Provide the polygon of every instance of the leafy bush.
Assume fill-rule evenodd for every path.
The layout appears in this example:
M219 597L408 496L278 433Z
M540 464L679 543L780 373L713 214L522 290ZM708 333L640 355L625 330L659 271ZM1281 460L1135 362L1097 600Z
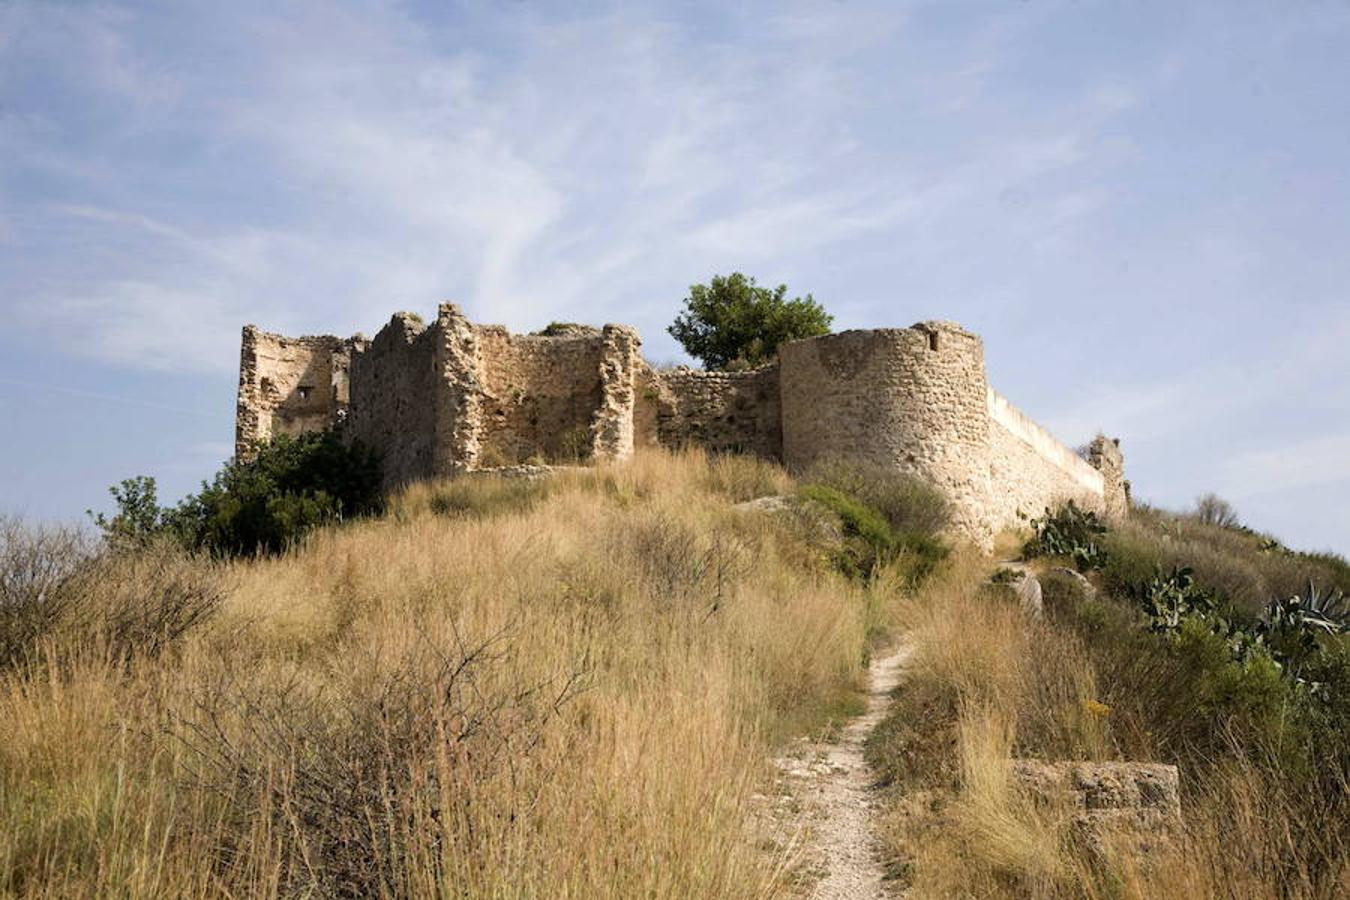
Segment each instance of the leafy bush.
M787 341L830 333L832 318L812 297L786 299L787 287L781 284L775 289L756 286L755 279L737 272L727 277L714 275L708 285L693 285L684 301L684 309L667 330L690 355L700 360L710 369L750 368L772 361L780 345Z
M1175 634L1187 624L1205 628L1225 640L1231 657L1239 663L1259 654L1268 658L1293 681L1303 683L1302 670L1308 661L1321 650L1325 638L1350 633L1350 606L1339 591L1321 592L1310 582L1303 594L1270 600L1259 620L1253 623L1237 621L1217 603L1213 593L1197 584L1189 569L1182 568L1165 575L1159 570L1150 580L1137 586L1135 592L1152 631L1161 634Z
M923 479L886 466L833 459L826 459L813 464L803 475L803 482L824 485L856 498L883 515L896 532L935 536L949 524L951 506L939 490Z
M948 554L947 548L933 536L920 533L897 533L880 513L863 502L827 485L809 484L800 489L800 496L821 505L838 517L844 532L844 543L836 554L836 563L844 573L853 577L870 578L882 564L890 562L903 554L907 565L907 581L916 584L926 578Z
M824 485L808 484L801 489L801 496L824 505L839 517L846 535L855 536L865 540L875 551L884 552L894 549L895 537L888 523L876 510L836 489Z
M108 488L119 511L111 518L101 513L96 515L90 509L87 513L104 533L105 538L111 543L120 546L143 545L151 541L171 527L169 519L172 511L161 507L158 502L157 485L154 478L146 476L134 476Z
M1101 568L1105 560L1105 552L1100 539L1108 530L1093 511L1080 509L1072 499L1054 512L1046 508L1044 516L1031 522L1035 535L1024 548L1024 555L1028 558L1039 556L1064 557L1071 559L1080 572Z
M593 326L579 323L559 321L554 320L534 334L546 337L579 336L600 335L600 330Z
M292 437L281 435L257 447L249 458L230 460L202 490L170 508L158 506L154 479L142 476L109 488L119 510L115 515L93 517L111 546L143 545L165 535L190 550L226 556L279 552L296 542L315 526L378 512L383 504L378 457L358 445L348 445L333 430Z

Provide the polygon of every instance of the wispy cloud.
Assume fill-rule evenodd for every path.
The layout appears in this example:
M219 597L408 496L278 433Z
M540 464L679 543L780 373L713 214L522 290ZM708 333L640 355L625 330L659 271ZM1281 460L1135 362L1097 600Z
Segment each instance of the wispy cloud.
M1206 487L1317 482L1350 504L1334 465L1350 403L1346 308L1350 122L1326 113L1347 71L1350 7L1250 10L1238 17L1221 1L1114 10L1057 1L979 6L861 0L830 3L421 4L382 0L144 4L14 2L0 4L0 291L14 344L105 366L109 381L136 370L207 380L228 392L244 321L291 332L372 330L395 308L429 309L440 298L463 301L474 316L524 329L558 318L635 323L658 358L675 353L663 330L686 284L737 268L822 298L846 327L953 317L984 333L1001 388L1071 441L1102 427L1124 438L1140 494L1181 500ZM1270 491L1250 502L1277 515Z
M724 21L727 39L707 41L655 8L551 20L527 12L508 22L496 48L466 41L476 22L417 20L401 5L300 5L227 15L201 11L215 33L190 50L232 65L228 88L217 71L162 60L142 17L114 7L88 18L29 5L16 28L35 37L34 58L57 69L79 102L99 104L111 116L153 100L173 115L121 124L119 146L97 143L100 165L80 175L79 200L49 206L46 227L66 231L67 247L108 241L127 249L115 259L44 274L22 302L36 328L65 323L75 330L71 348L124 364L226 370L235 364L228 347L240 320L262 319L274 327L351 329L381 322L391 306L423 306L452 293L481 315L529 325L585 303L573 316L633 314L653 333L643 297L670 291L713 268L768 264L876 233L948 218L997 187L1081 163L1092 136L1062 129L1027 135L1021 129L969 149L939 170L899 157L881 165L858 135L855 120L876 102L860 58L905 34L906 11L805 6L778 10L762 35L758 18ZM198 161L182 177L243 179L239 200L213 195L223 206L205 222L199 208L174 203L159 179L137 175L149 193L127 191L122 145L158 146L173 141L179 128L191 132ZM1065 222L1102 202L1103 193L1072 191L1047 203L1045 215ZM14 144L27 167L49 167L50 138L20 126ZM985 60L1008 36L1006 28L983 31L968 51ZM957 57L937 69L959 77L971 61ZM491 61L493 50L512 54L508 67ZM941 109L916 94L917 111ZM89 69L64 60L96 59ZM263 168L226 163L256 159Z
M1235 500L1310 487L1330 488L1350 482L1350 432L1290 441L1238 454L1222 462L1220 475L1221 489Z

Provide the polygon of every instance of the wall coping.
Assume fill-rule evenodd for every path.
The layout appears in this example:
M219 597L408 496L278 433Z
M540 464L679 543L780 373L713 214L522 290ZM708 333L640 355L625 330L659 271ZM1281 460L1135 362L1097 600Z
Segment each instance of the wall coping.
M987 402L991 421L1000 426L1026 444L1042 458L1058 467L1082 486L1104 496L1105 480L1101 473L1047 430L1015 406L991 386L987 389Z

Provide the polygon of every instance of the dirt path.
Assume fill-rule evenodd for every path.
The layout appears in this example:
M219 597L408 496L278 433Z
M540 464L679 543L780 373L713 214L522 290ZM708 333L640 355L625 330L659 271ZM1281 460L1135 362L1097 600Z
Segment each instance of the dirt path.
M872 785L876 779L863 757L863 742L887 712L890 692L898 684L912 648L902 643L871 663L866 712L848 724L833 743L812 745L792 759L779 760L780 766L802 794L812 820L811 845L807 852L813 868L822 874L811 895L819 900L871 900L888 897L883 885L883 873L872 828L876 797Z

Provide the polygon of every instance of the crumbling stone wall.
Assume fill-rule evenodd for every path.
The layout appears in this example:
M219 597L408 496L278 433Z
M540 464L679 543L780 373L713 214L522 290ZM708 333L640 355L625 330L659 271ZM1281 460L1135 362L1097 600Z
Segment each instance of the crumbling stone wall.
M443 303L438 308L436 351L433 363L436 373L433 385L434 427L434 447L433 472L439 476L448 476L475 469L480 463L483 388L480 377L478 334L474 327L455 304Z
M605 326L601 333L600 369L601 401L594 414L591 426L591 454L598 458L622 459L632 454L635 446L635 415L638 398L638 381L644 365L640 353L640 340L635 329L628 326L610 324Z
M481 454L496 465L518 463L534 457L550 460L589 458L592 448L592 425L603 397L601 368L604 346L603 336L583 333L551 337L532 335L512 335L503 326L478 326L476 330L481 387Z
M1087 461L1103 475L1103 510L1107 519L1114 522L1123 521L1128 515L1130 503L1129 483L1124 476L1124 462L1118 439L1109 438L1099 433L1088 446Z
M354 340L350 378L351 403L346 426L347 436L381 452L385 485L389 488L439 474L437 465L436 402L439 383L436 361L440 330L434 326L429 329L417 315L401 311L370 341Z
M990 387L988 391L991 447L990 474L990 513L999 526L1013 525L1023 519L1038 516L1047 508L1054 508L1070 498L1083 507L1105 513L1104 480L1101 472L1061 443Z
M396 315L374 338L287 337L244 328L236 435L240 447L279 432L296 433L347 420L346 434L383 454L386 486L532 459L625 458L637 446L702 446L714 451L739 451L781 461L797 471L827 457L868 461L915 474L935 485L953 504L955 530L987 547L996 531L1070 497L1117 520L1128 511L1128 489L1118 442L1098 436L1082 459L988 387L980 338L949 322L923 322L910 328L854 331L789 343L780 350L780 363L749 372L707 372L683 368L655 371L642 360L637 332L626 326L608 325L602 330L576 326L536 335L513 335L501 326L474 325L454 304L442 304L431 326L409 312Z
M952 502L954 528L984 544L992 533L989 505L990 441L983 349L980 339L950 322L924 322L907 329L852 331L786 344L780 351L784 462L798 471L823 458L855 459L911 472L935 484Z
M294 338L263 331L248 324L242 330L240 371L236 416L236 456L245 457L254 443L276 434L296 435L329 427L345 414L349 401L350 342L334 336L309 336Z
M652 372L642 387L644 405L648 412L643 424L648 431L649 442L672 448L695 444L714 452L745 452L776 460L782 458L782 438L779 372L775 365L744 372L712 372L683 368Z
M632 453L635 385L641 362L637 332L623 325L606 326L603 330L571 329L557 336L513 335L501 326L473 325L454 304L441 304L436 321L429 325L412 313L398 313L371 341L358 336L350 341L350 409L344 434L381 452L386 486L390 489L415 480L441 476L538 457L551 461L599 456L619 459Z

